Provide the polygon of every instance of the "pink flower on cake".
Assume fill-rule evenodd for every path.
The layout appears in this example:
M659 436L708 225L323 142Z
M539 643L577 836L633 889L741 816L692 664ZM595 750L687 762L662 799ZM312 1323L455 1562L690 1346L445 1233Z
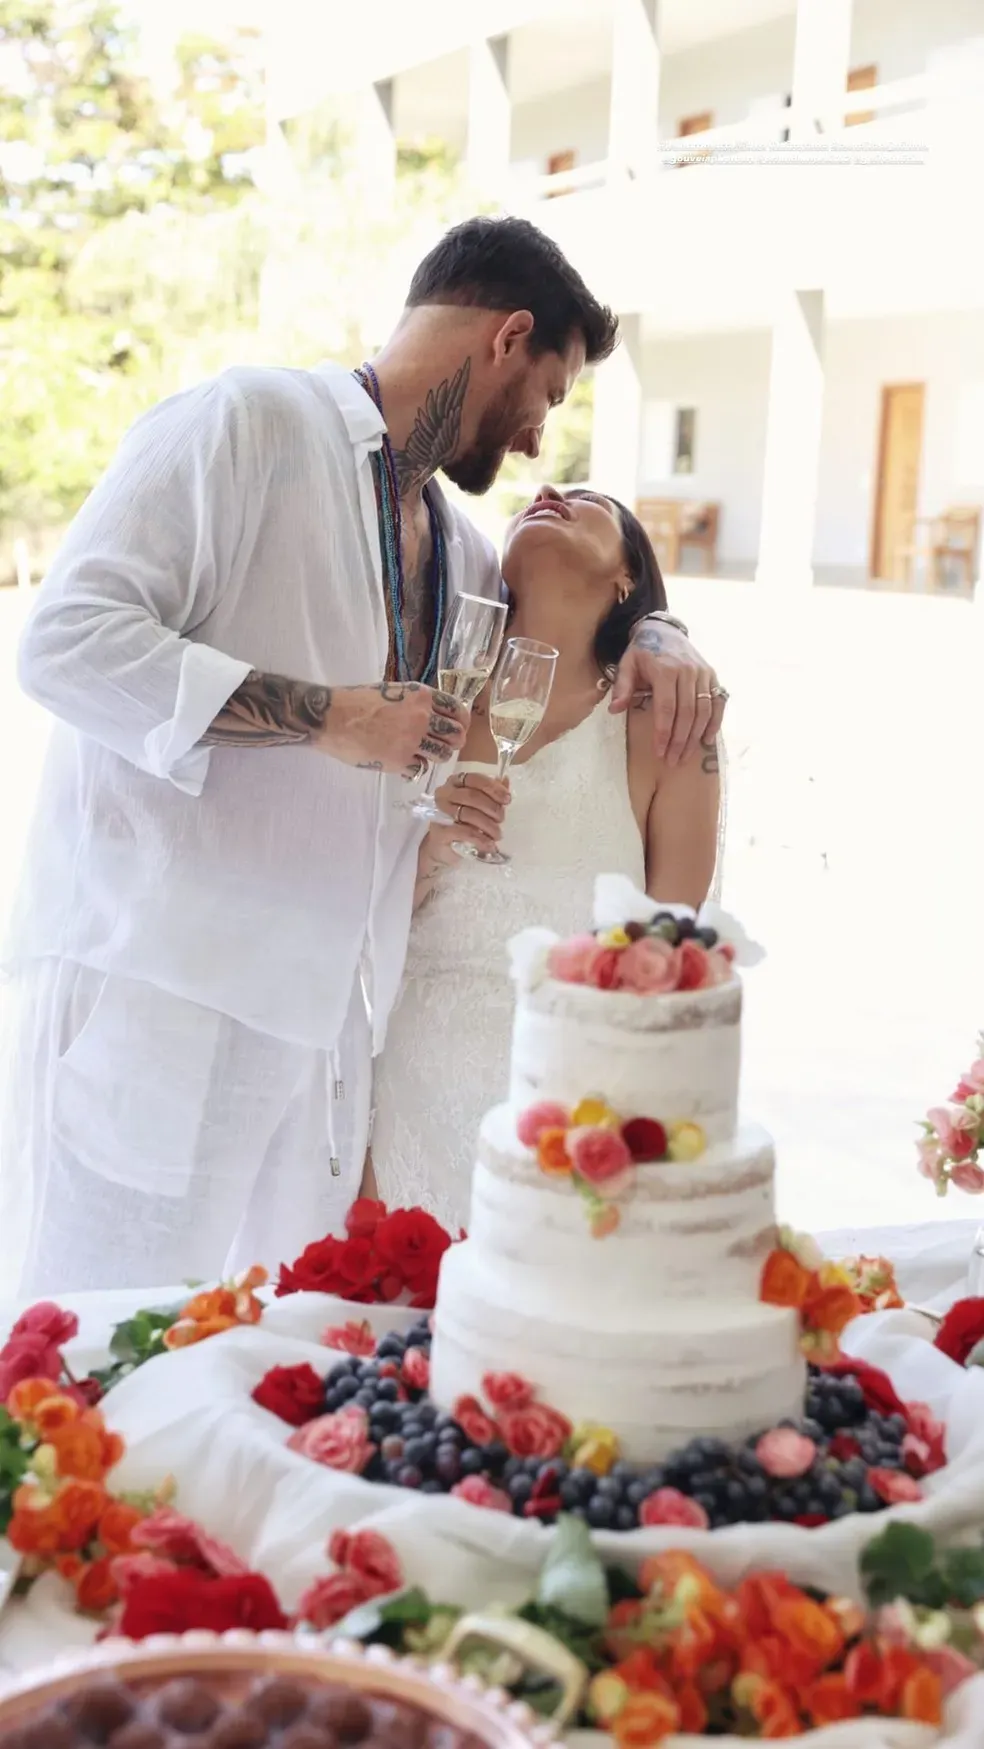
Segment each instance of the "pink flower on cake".
M287 1441L288 1448L326 1467L346 1473L360 1474L376 1450L368 1438L368 1419L363 1409L351 1406L335 1413L324 1415L299 1428Z
M591 986L599 989L612 990L618 985L619 965L624 950L619 948L606 947L595 942L594 951L587 968L586 982Z
M663 1487L646 1497L640 1507L640 1524L647 1528L667 1525L681 1528L708 1529L710 1521L706 1511L696 1502L672 1487Z
M367 1530L352 1532L338 1530L330 1538L327 1548L328 1557L348 1574L355 1576L365 1587L367 1596L379 1596L388 1594L399 1589L404 1581L402 1566L391 1544L379 1533Z
M691 938L685 938L678 950L680 957L677 986L678 990L697 990L708 986L712 982L711 978L708 952L700 943Z
M589 934L580 934L552 946L547 957L547 969L550 976L560 981L582 984L589 982L589 969L597 952L597 943L595 937Z
M298 1604L295 1619L299 1623L306 1623L317 1631L323 1631L334 1626L353 1610L369 1600L373 1594L355 1573L344 1571L316 1580L303 1594Z
M517 1123L517 1136L521 1144L535 1150L542 1134L546 1130L566 1130L570 1121L567 1109L558 1103L550 1101L541 1101L526 1110L521 1115Z
M660 938L645 937L634 942L622 953L619 966L618 987L642 995L676 991L680 969L679 951Z
M418 1347L412 1347L406 1351L401 1365L400 1376L404 1384L415 1390L425 1391L429 1388L430 1372L429 1357Z
M451 1413L453 1419L472 1442L478 1445L486 1445L495 1441L497 1434L495 1423L486 1413L478 1399L473 1396L466 1395L459 1398L452 1404Z
M474 1506L512 1514L512 1502L508 1494L498 1489L484 1476L477 1475L465 1478L451 1489L451 1495Z
M512 1455L517 1457L550 1459L559 1453L572 1434L572 1424L562 1415L545 1405L533 1403L524 1408L500 1414L498 1433Z
M923 1491L917 1481L904 1471L882 1468L873 1468L868 1471L868 1482L878 1496L887 1504L913 1503L923 1499Z
M776 1428L763 1435L756 1443L755 1454L763 1470L771 1477L787 1479L797 1478L806 1474L811 1467L816 1456L817 1449L814 1441L790 1428Z
M953 1103L959 1104L976 1094L984 1094L984 1057L979 1057L960 1080L951 1098Z
M515 1411L524 1409L532 1403L535 1395L534 1388L517 1373L487 1373L482 1378L482 1391L495 1410L502 1411Z
M568 1150L575 1172L590 1184L600 1185L616 1178L632 1165L632 1155L620 1133L607 1128L593 1128L569 1132Z
M945 1164L946 1156L945 1151L940 1142L933 1137L926 1136L917 1143L918 1163L918 1170L938 1187L944 1185L946 1180Z
M321 1337L322 1345L345 1352L352 1356L368 1358L375 1354L376 1339L368 1320L349 1320L345 1325L327 1327Z

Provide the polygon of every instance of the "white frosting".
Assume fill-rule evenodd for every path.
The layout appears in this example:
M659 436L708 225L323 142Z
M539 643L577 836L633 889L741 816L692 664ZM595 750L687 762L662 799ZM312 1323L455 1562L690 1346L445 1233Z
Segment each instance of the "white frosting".
M696 1162L651 1164L637 1168L631 1188L620 1204L621 1223L617 1235L595 1242L588 1233L585 1205L569 1179L546 1177L531 1152L516 1141L513 1109L501 1105L487 1114L481 1127L469 1230L473 1250L489 1265L515 1266L518 1279L534 1278L557 1306L576 1318L582 1272L589 1270L595 1319L616 1330L657 1292L666 1297L703 1298L711 1281L717 1293L756 1297L763 1260L776 1242L773 1193L774 1157L770 1136L759 1126L744 1126L734 1141L711 1149Z
M437 1402L448 1408L460 1395L482 1396L482 1378L487 1372L516 1371L536 1384L540 1399L575 1422L591 1421L612 1429L629 1461L651 1462L700 1433L736 1440L802 1412L806 1368L798 1352L798 1319L796 1313L764 1305L755 1299L718 1295L701 1302L651 1296L647 1306L635 1297L630 1318L618 1328L609 1292L597 1291L593 1273L595 1250L618 1241L587 1241L591 1255L558 1306L552 1287L509 1266L486 1263L471 1241L448 1250L442 1263L431 1363L431 1390Z
M725 1141L733 1134L736 1122L740 1053L741 987L736 978L725 985L705 990L644 997L548 980L520 995L514 1025L509 1097L516 1113L545 1098L573 1106L588 1095L602 1095L623 1118L646 1116L667 1124L690 1118L700 1123L712 1143Z

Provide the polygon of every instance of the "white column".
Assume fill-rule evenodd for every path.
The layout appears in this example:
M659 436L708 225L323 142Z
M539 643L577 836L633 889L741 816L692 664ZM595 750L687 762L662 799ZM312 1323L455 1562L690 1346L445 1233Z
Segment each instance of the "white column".
M374 210L391 205L395 189L396 145L392 122L393 81L388 80L375 83L345 97L341 103L342 123L349 136L353 179L359 184L362 193Z
M843 126L843 104L850 67L852 0L797 0L792 92L791 140L815 139L818 130L827 134Z
M633 510L638 495L643 401L641 359L641 319L638 313L620 317L621 340L612 356L595 369L591 455L591 480L598 489L611 494Z
M820 290L783 292L779 310L773 325L760 534L756 581L786 589L811 585L813 578L812 565L824 391L823 356L824 293Z
M509 36L483 38L471 45L469 59L468 112L466 157L469 180L477 191L499 201L503 197L508 175L511 141L511 108L508 77Z
M642 178L654 173L658 165L660 59L658 41L658 0L613 0L612 72L611 77L609 135L609 168L612 178Z

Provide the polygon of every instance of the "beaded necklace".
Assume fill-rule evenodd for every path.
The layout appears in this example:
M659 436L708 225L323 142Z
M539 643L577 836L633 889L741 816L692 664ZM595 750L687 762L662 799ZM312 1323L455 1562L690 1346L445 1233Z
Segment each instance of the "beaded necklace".
M395 458L389 433L384 430L380 450L371 455L377 487L387 598L392 626L397 680L412 679L407 660L404 621L405 582L402 553L402 515ZM440 520L430 495L425 487L423 497L428 515L432 545L431 587L435 606L434 630L426 663L420 680L430 684L436 676L437 658L443 627L447 589L446 547ZM367 362L353 373L382 415L381 393L374 369Z

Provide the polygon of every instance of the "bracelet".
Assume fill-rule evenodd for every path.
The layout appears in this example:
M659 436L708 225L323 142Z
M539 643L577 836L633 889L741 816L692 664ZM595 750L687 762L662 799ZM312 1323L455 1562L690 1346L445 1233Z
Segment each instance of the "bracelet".
M656 610L645 616L646 620L655 620L674 628L683 636L689 638L689 629L682 621L665 610Z

